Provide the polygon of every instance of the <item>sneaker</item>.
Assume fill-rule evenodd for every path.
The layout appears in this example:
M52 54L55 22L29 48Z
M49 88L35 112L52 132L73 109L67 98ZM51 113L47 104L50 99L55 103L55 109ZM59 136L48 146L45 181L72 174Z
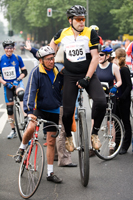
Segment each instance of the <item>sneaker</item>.
M70 137L66 137L65 145L66 149L70 152L73 152L74 151L74 147L73 140L72 136Z
M17 136L16 130L15 132L13 129L7 137L9 139L16 138Z
M52 171L50 174L50 176L47 176L47 181L51 181L55 183L61 183L62 181L62 179L61 179L55 175L54 174Z
M102 145L98 137L98 135L94 134L92 134L91 137L92 147L97 150L99 150L99 149Z
M15 157L14 157L16 162L19 163L23 160L22 159L24 153L24 149L18 149L17 153L16 153Z
M89 157L91 157L95 156L95 151L93 149L89 149Z

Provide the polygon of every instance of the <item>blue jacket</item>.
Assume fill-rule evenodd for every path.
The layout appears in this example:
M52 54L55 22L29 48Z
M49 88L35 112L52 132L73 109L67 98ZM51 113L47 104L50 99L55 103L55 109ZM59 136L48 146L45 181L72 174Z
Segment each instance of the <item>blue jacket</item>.
M63 84L63 75L61 75L58 71L56 67L53 68L53 70L55 77L53 84L52 83L44 68L42 64L40 64L34 68L33 69L30 74L29 77L23 101L24 105L24 112L28 113L26 114L31 114L33 113L33 109L48 110L55 109L61 106L62 104L62 96L61 91Z

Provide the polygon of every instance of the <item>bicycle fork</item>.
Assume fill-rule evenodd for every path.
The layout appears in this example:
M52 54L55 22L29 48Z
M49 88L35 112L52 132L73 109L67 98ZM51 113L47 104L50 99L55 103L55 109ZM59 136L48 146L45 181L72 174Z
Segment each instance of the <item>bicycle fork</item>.
M30 147L26 161L26 169L28 170L30 156L32 151L33 145L34 140L32 138L31 142ZM36 164L37 154L38 146L36 143L35 146L36 144L35 149L34 162L34 171L36 171ZM35 137L35 141L39 140L38 139L39 125L36 126Z

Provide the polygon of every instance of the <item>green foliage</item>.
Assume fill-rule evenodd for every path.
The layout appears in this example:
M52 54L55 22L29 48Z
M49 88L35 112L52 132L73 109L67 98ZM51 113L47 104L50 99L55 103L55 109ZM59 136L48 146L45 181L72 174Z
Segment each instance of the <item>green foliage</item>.
M74 5L82 5L86 7L87 3L87 0L37 0L2 0L1 5L7 8L6 16L9 21L11 15L12 21L12 26L14 31L18 34L21 30L25 33L23 35L30 33L32 35L33 35L35 40L47 40L49 41L58 30L70 26L66 17L66 13L67 9ZM133 34L133 17L132 13L133 7L133 0L118 0L120 1L112 0L109 1L105 0L88 0L89 6L89 14L88 12L89 25L95 24L99 26L100 30L100 35L105 39L115 39L119 36L117 35L126 33ZM47 8L52 8L53 12L52 17L47 17Z
M123 2L120 7L121 8L113 9L110 11L111 13L114 17L115 22L115 26L118 26L119 32L121 34L127 33L128 34L133 34L133 1L131 0L123 0Z

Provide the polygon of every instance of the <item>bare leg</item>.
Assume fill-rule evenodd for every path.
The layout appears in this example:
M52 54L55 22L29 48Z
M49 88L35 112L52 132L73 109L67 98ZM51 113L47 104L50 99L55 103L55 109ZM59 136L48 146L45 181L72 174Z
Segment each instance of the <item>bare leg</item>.
M8 118L11 128L15 128L14 121L14 114L12 115L8 115ZM12 102L8 103L5 104L7 105L14 105L14 103Z
M55 138L51 137L51 135L55 135L57 133L55 132L47 132L47 154L46 152L47 158L47 164L53 165L55 152Z

